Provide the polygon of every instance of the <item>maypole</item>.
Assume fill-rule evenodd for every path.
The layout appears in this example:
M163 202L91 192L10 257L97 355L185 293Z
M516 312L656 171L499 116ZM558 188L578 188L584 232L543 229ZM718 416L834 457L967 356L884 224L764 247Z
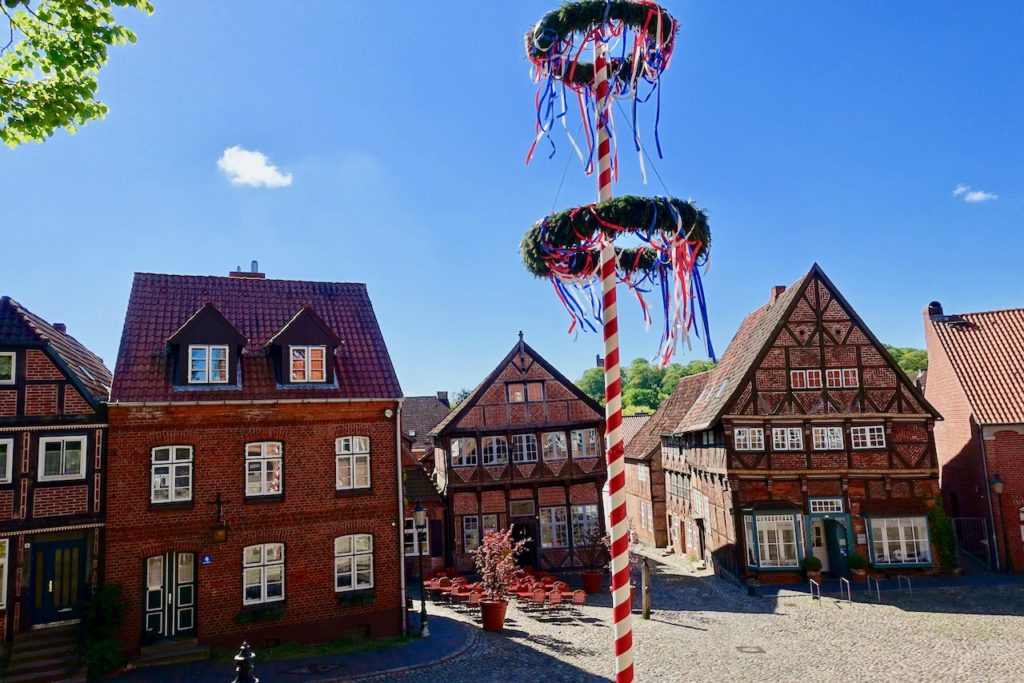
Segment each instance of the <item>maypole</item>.
M637 127L637 104L656 98L655 137L659 153L660 77L671 60L677 26L671 15L651 0L579 0L545 15L526 36L526 50L538 83L536 136L527 156L528 164L539 142L547 137L554 155L553 133L559 121L588 175L597 170L598 202L547 216L530 228L520 245L524 263L531 274L548 279L572 320L570 332L579 329L596 331L595 318L604 326L607 468L611 503L606 526L610 533L616 683L634 681L629 554L629 521L626 516L624 450L622 431L621 379L616 284L622 282L637 298L648 326L653 321L645 296L657 288L665 316L658 361L667 365L681 340L689 345L691 335L702 336L710 357L715 357L710 343L700 268L707 260L711 238L705 213L691 202L667 197L612 197L612 180L617 178L613 102L621 98L631 101L633 139L643 175L645 153ZM566 124L570 92L578 102L587 156ZM618 249L613 240L625 234L636 235L644 243L638 247ZM579 61L586 47L593 43L594 64ZM609 57L613 40L622 47L619 57Z

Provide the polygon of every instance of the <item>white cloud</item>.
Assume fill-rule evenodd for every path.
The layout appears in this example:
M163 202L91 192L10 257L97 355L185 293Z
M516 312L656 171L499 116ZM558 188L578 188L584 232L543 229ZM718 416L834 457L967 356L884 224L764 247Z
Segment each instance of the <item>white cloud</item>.
M997 194L981 190L973 190L968 186L962 183L957 185L953 192L953 196L960 197L967 203L979 203L994 200L998 198Z
M266 156L260 152L247 150L239 146L226 148L218 161L218 166L225 174L232 184L272 188L285 187L292 184L293 175L281 173L276 166L270 164Z

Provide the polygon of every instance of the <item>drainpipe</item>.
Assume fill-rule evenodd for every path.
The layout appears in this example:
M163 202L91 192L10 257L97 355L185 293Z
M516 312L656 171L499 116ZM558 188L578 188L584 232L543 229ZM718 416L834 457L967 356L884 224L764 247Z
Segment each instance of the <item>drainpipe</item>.
M400 397L397 401L397 408L395 419L397 479L398 523L398 544L400 563L400 602L402 613L402 636L407 635L408 627L408 611L406 607L407 592L405 572L404 539L404 495L402 453L401 416L403 401Z
M991 543L995 560L995 569L998 573L1001 568L1000 556L994 520L994 515L987 463L987 458L984 443L984 432L983 427L979 424L979 430L978 437L983 468L984 484L985 495L989 514L990 530L989 539Z

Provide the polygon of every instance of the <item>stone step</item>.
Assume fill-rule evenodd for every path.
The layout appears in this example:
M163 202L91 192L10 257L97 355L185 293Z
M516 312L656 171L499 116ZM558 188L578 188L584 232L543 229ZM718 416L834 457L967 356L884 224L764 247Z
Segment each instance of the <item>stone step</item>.
M205 660L209 658L210 650L208 646L190 645L191 646L180 647L153 652L145 653L131 660L128 665L129 669Z
M194 637L178 637L171 639L163 640L153 644L141 647L141 655L146 656L152 654L182 649L193 648L198 647L198 638Z
M61 683L70 681L77 683L86 681L86 667L79 667L76 662L74 666L65 665L43 670L24 671L14 672L9 668L3 679L4 683Z
M22 647L33 647L52 642L62 642L77 643L79 631L77 625L57 628L36 629L15 634L13 640L12 649Z

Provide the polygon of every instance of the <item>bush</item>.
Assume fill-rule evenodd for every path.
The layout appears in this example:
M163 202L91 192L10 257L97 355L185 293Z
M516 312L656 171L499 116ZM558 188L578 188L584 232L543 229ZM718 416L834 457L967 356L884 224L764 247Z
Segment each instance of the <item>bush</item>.
M928 513L932 539L938 553L941 565L948 569L954 569L957 565L956 541L953 525L944 510L941 497L936 494L931 508Z
M816 572L822 570L822 563L820 559L812 555L809 555L804 558L802 562L802 567L805 572Z
M867 562L863 555L856 553L851 554L848 562L850 569L861 570L867 568Z
M84 605L82 615L85 638L84 643L84 654L90 680L99 678L118 668L124 662L121 651L121 644L117 637L118 632L123 624L127 607L122 598L121 586L108 584L96 591Z

